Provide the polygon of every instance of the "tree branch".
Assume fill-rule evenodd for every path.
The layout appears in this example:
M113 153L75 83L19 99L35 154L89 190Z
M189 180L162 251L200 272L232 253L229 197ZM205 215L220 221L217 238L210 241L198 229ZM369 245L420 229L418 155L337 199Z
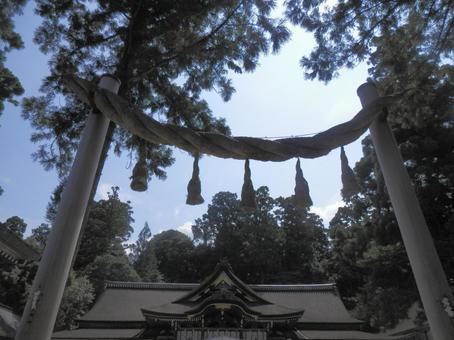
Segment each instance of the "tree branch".
M230 20L243 3L245 1L240 1L235 7L224 19L219 25L212 29L209 33L198 40L190 44L185 46L178 51L174 53L170 56L160 60L153 66L153 68L162 64L167 63L177 58L185 52L192 49L197 46L202 44L211 38L223 28ZM142 72L140 75L133 77L130 81L138 80L144 77L152 71L152 67L146 71ZM170 53L167 53L168 56Z

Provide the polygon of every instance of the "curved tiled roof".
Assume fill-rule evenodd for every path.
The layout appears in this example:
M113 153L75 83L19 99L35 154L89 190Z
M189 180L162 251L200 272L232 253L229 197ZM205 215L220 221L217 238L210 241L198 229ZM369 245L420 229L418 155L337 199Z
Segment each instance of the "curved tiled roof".
M191 290L199 286L193 283L160 283L122 282L110 281L106 283L106 288L90 311L79 320L84 321L142 322L146 321L141 310L153 310L166 309L174 302L186 295ZM306 310L299 322L306 323L362 323L350 315L341 301L334 284L314 284L306 285L250 285L249 287L264 299L274 304L297 310Z

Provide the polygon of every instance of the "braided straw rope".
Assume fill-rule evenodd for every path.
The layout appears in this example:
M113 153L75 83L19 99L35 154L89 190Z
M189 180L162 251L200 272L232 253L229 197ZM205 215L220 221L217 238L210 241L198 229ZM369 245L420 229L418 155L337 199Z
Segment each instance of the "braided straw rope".
M76 76L72 75L64 77L65 84L79 99L97 109L107 117L130 132L153 144L161 144L172 145L194 154L207 154L222 158L245 159L251 159L263 161L284 161L295 157L310 158L316 158L328 154L331 150L350 143L354 141L364 133L377 115L389 104L396 102L400 95L381 97L357 113L351 120L333 127L311 137L303 137L285 138L274 140L250 137L234 137L216 133L195 131L191 129L170 124L160 123L136 108L130 106L126 100L113 93L98 87L92 83Z

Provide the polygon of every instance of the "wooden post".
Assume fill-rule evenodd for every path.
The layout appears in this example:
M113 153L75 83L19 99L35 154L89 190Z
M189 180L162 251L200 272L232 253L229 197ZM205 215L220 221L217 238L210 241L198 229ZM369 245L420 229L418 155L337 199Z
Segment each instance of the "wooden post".
M109 122L107 118L99 113L90 113L83 131L77 153L60 201L56 217L37 271L19 327L16 334L15 340L49 340L52 334L59 307L70 270L84 215L90 195L96 171L99 161ZM120 82L115 77L106 75L100 79L98 86L115 93L119 91Z
M389 196L393 207L419 292L429 323L434 340L454 340L454 321L448 314L449 309L453 307L453 297L427 225L408 174L405 168L394 137L385 117L379 115L370 127L370 132L379 164L382 171ZM379 97L376 87L371 83L365 83L357 89L363 108Z

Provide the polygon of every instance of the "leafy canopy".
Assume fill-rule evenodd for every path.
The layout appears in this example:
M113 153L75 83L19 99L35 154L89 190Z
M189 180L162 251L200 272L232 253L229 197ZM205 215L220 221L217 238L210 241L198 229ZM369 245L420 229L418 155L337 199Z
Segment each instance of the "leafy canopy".
M35 41L43 52L50 55L50 74L44 81L41 89L43 96L30 98L24 101L24 118L30 121L36 131L32 136L32 141L41 144L34 155L47 169L56 167L61 177L65 175L71 162L89 108L80 103L62 87L61 76L68 73L76 73L95 80L103 73L116 74L122 83L119 93L131 103L160 120L197 129L229 133L224 120L213 117L206 102L199 97L203 90L217 91L225 101L235 92L227 73L231 71L238 73L252 71L256 67L260 54L278 51L281 44L289 38L289 33L281 21L271 17L271 12L275 5L274 1L251 0L163 1L144 0L136 1L82 1L70 0L64 1L38 0L36 12L44 20L35 33ZM160 178L165 178L164 168L173 163L170 148L154 145L145 145L122 129L117 129L112 138L117 153L126 151L132 154L142 145L147 151L145 155L152 174ZM56 106L57 98L64 96L64 104Z
M5 65L6 57L7 53L14 49L19 49L23 48L23 42L19 34L14 29L13 19L15 15L21 14L23 8L27 2L27 0L18 0L14 1L2 0L0 3L0 82L0 117L4 110L4 101L17 105L17 101L13 98L22 94L24 91L19 80ZM2 190L0 189L0 195Z
M314 34L316 45L310 55L301 59L301 65L306 72L306 76L310 79L318 79L326 82L338 75L338 70L343 67L352 67L364 60L374 64L373 55L377 50L384 47L383 40L397 39L405 31L405 41L417 46L420 55L432 62L438 62L445 59L452 59L452 53L454 38L454 4L448 0L420 0L416 1L400 0L395 1L353 0L338 1L332 6L329 1L323 0L308 1L304 0L286 0L286 15L293 23L301 26ZM398 66L404 66L398 58L394 64ZM397 52L395 57L400 58L404 54Z

